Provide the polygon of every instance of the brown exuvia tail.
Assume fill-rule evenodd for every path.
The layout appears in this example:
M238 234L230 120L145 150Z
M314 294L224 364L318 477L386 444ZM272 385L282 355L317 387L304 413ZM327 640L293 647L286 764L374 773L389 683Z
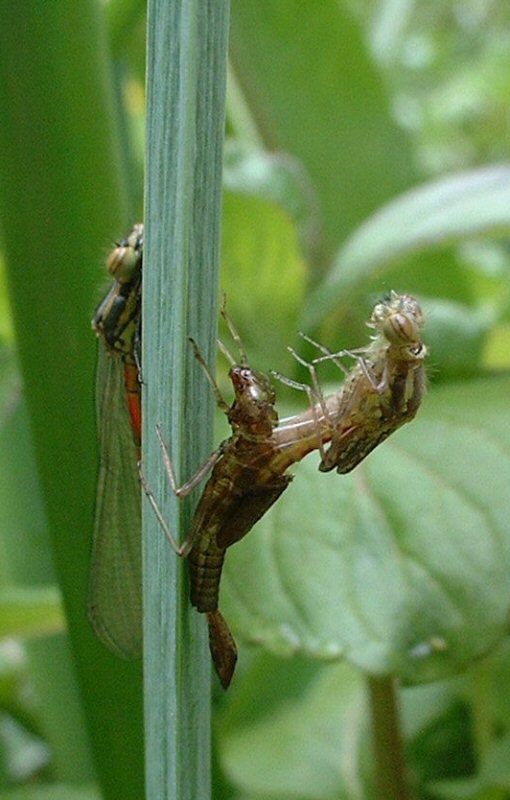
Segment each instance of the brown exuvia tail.
M207 613L209 632L209 644L211 654L217 674L224 689L228 688L232 679L237 660L237 648L233 637L228 626L218 609Z

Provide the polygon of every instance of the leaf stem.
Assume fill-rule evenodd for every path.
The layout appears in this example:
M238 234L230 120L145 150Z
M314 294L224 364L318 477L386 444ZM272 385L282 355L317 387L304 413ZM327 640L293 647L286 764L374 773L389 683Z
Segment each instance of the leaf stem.
M394 678L382 678L368 677L367 681L372 723L372 732L378 792L377 796L379 800L412 800L407 780L402 738L398 709L398 700L396 690L396 684Z
M489 751L493 736L488 699L490 688L490 673L487 660L473 666L469 674L472 682L471 703L471 712L473 723L473 741L478 769L480 769Z

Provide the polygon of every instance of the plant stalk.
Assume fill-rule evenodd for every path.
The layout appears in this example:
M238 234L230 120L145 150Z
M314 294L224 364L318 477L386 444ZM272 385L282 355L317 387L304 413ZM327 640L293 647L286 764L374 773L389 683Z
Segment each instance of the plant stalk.
M229 0L150 0L148 8L147 129L143 310L144 471L176 538L182 542L189 531L193 501L179 502L170 489L154 427L159 425L170 450L179 482L183 483L211 453L213 397L190 347L189 335L196 340L207 363L215 364L222 180L222 152L225 118L226 71ZM186 565L171 549L148 502L144 514L145 696L147 787L147 800L181 800L192 797L207 799L210 795L210 666L205 619L190 607Z
M398 700L395 680L391 678L377 678L369 676L367 680L371 715L373 747L374 751L377 792L378 800L412 800L406 774L406 768L398 708Z

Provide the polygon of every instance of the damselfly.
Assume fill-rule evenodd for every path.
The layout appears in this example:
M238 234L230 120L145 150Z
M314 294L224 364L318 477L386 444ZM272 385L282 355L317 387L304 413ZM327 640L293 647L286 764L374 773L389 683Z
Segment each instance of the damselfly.
M343 474L352 470L376 447L401 426L415 417L426 389L426 376L424 362L428 351L421 339L424 318L420 305L412 296L391 293L375 306L367 325L376 331L368 347L350 351L332 352L310 340L325 354L309 363L297 358L309 368L314 388L312 393L328 422L331 432L331 444L326 451L321 444L322 460L319 469L324 472L334 469ZM322 397L316 371L317 364L332 359L347 376L337 398L338 402L333 411L328 411L328 401ZM344 356L353 356L357 362L349 372L340 360ZM298 386L309 392L308 386Z
M138 468L141 432L140 379L141 282L143 250L143 225L139 224L112 251L106 264L115 281L94 315L92 325L103 345L99 347L96 392L100 457L88 608L93 627L101 640L119 655L130 658L140 656L142 647L141 507Z
M416 414L425 386L423 361L427 351L419 339L423 318L418 303L412 298L392 293L388 299L376 305L369 324L378 331L368 347L334 354L321 347L325 354L308 365L313 381L313 388L276 375L286 383L306 391L311 402L307 411L278 422L274 392L266 376L252 369L239 336L223 308L223 314L241 356L237 362L226 352L231 363L230 376L234 390L234 402L230 407L222 396L213 377L194 343L195 354L212 386L219 408L226 413L233 433L184 486L178 486L169 451L157 429L170 484L177 497L186 497L212 469L196 510L189 537L179 546L150 489L145 485L146 493L173 548L180 556L190 556L191 601L198 611L207 613L211 654L222 685L227 688L234 672L237 655L234 639L218 608L220 580L226 549L243 538L281 495L293 478L286 470L316 448L322 453L321 469L325 471L336 466L341 472L348 472L393 431ZM337 361L348 376L337 392L324 398L317 378L316 365L325 359ZM354 356L357 364L350 372L337 360L344 355ZM332 441L327 453L323 446Z

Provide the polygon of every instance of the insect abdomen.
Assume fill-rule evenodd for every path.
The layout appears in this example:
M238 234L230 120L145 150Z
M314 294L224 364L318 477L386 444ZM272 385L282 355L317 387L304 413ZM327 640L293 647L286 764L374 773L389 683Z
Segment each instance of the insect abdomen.
M191 588L191 603L200 612L206 612L215 611L218 607L219 586L225 553L225 549L210 546L206 552L193 549L189 555Z

